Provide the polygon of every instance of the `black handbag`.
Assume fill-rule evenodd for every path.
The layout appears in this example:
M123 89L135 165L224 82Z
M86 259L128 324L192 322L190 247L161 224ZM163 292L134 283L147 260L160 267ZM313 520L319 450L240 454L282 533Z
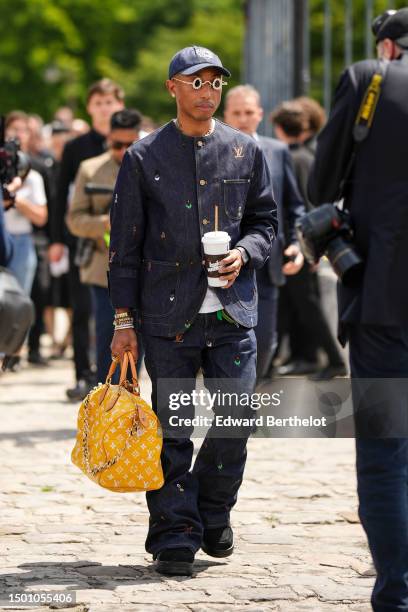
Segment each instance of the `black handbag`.
M15 354L20 348L30 328L34 321L34 306L31 300L24 292L19 283L12 273L4 267L0 267L0 352L9 355Z

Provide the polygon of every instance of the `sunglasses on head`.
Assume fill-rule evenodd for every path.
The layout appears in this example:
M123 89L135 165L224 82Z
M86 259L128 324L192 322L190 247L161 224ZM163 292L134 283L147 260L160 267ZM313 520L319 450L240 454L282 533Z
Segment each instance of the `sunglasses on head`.
M112 149L119 150L123 148L128 148L132 145L134 141L133 140L129 142L116 141L112 141L111 146Z
M193 81L186 81L173 77L173 80L178 81L191 86L195 90L200 90L204 85L208 83L211 87L213 89L218 91L222 89L223 86L229 84L223 81L221 77L216 77L211 81L204 81L199 77L195 77Z

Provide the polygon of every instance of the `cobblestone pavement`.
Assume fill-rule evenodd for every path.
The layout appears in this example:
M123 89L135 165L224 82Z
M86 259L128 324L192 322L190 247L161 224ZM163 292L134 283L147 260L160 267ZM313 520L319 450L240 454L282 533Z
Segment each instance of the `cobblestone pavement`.
M70 610L96 612L162 610L205 612L213 610L342 612L368 612L373 575L364 535L356 515L353 440L255 439L250 441L246 477L232 518L236 536L236 552L227 560L214 560L201 552L197 555L195 577L167 579L156 574L150 566L150 556L143 550L148 517L143 494L115 494L100 488L85 478L69 461L76 428L77 405L65 402L64 389L72 383L70 363L63 360L46 369L27 368L20 373L3 375L0 379L1 426L0 431L0 513L0 594L12 589L21 591L74 589L78 603ZM143 385L146 397L148 382Z

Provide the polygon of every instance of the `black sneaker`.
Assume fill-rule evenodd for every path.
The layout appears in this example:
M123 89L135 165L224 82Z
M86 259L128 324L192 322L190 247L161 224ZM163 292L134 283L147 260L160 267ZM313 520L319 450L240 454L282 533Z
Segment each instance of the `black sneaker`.
M218 558L230 556L233 552L234 548L233 539L233 532L230 526L210 529L204 529L203 540L201 548L207 554L213 557L218 557Z
M20 356L12 355L6 355L4 358L2 368L3 371L14 372L18 372L21 368L21 360Z
M66 394L68 398L72 401L82 401L88 394L92 390L95 385L91 382L83 379L80 379L77 383L75 387L66 390Z
M31 351L33 352L29 352L27 360L31 364L39 366L47 366L49 365L48 360L43 357L38 351Z
M191 576L193 572L194 554L189 548L176 548L174 549L170 548L168 549L164 549L155 556L155 570L161 574L175 576Z

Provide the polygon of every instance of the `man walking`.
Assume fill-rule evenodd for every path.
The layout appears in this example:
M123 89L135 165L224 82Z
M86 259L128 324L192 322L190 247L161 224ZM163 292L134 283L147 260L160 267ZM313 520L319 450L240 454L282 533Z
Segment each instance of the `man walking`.
M257 340L257 376L259 380L268 376L277 344L277 312L279 287L285 284L285 276L296 275L303 266L303 256L297 243L295 224L297 220L306 211L297 187L288 148L277 140L258 135L257 130L263 116L259 92L250 85L242 85L231 89L226 95L224 117L229 125L246 133L257 141L264 153L270 168L275 198L277 203L279 219L279 235L273 246L271 256L266 265L257 271L257 282L259 295L258 314L258 323L255 329ZM292 259L283 262L283 255Z
M195 388L195 377L201 367L206 384L217 378L236 380L251 394L256 376L256 341L253 329L257 321L257 293L254 269L262 266L268 257L277 226L277 218L268 166L261 150L253 139L212 118L220 103L224 76L230 75L217 56L208 49L196 46L180 50L171 60L166 88L177 103L177 118L133 145L125 156L116 185L111 213L111 233L109 282L111 299L116 311L112 353L118 355L129 349L137 353L136 334L131 325L141 330L145 349L145 363L153 385L152 404L162 420L169 416L168 401L161 401L157 393L160 379L190 379ZM217 557L229 556L233 550L233 534L230 525L230 512L235 503L243 475L246 456L246 437L221 439L207 435L190 473L193 449L191 430L185 437L165 437L162 455L165 483L162 489L147 494L150 519L146 548L156 560L157 571L167 574L191 575L195 552L201 547L207 554ZM216 227L216 209L218 213L218 229L229 233L233 247L223 261L221 271L227 283L224 287L210 289L203 264L202 235ZM190 404L183 413L193 417L195 408Z
M408 611L408 439L388 436L385 431L395 410L402 398L389 395L385 400L385 410L381 419L376 419L376 431L369 431L370 422L378 411L380 399L379 395L365 410L361 411L355 392L364 386L361 379L384 379L408 377L408 286L406 279L408 256L408 172L408 110L406 93L408 89L408 7L391 14L384 14L373 23L379 56L387 60L386 64L370 60L357 63L345 71L341 78L328 124L319 137L316 161L310 184L311 201L317 205L338 199L341 182L348 179L343 191L346 207L351 213L355 245L365 262L364 274L359 286L354 288L339 287L339 313L343 341L348 336L350 349L350 367L353 380L353 396L357 430L357 470L360 518L367 535L377 574L372 600L374 612ZM375 109L368 135L356 148L353 139L353 126L359 116L358 127L366 125L371 108ZM347 170L354 148L355 157L351 173ZM396 435L405 434L399 426ZM370 84L370 95L365 95Z

